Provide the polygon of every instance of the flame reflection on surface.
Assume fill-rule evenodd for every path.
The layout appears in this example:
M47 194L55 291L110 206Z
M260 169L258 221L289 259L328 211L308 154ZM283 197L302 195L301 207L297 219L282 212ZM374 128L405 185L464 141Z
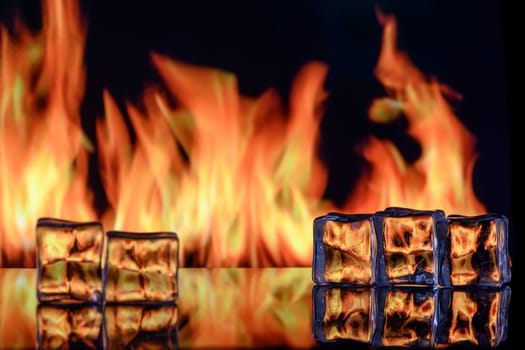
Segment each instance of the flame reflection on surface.
M35 319L37 302L36 299L36 270L32 269L4 269L0 268L0 349L13 349L34 348L36 339L36 324Z
M100 314L105 313L105 326L111 339L103 340L117 348L126 344L158 344L159 340L171 344L177 343L178 348L254 348L269 347L312 348L328 342L351 341L356 345L384 347L418 345L431 348L467 345L478 345L486 348L500 346L507 338L510 287L465 290L399 287L395 288L339 287L332 285L312 285L310 268L233 268L223 269L181 268L180 273L180 297L176 305L156 304L108 304L103 308L89 307L90 320L71 317L54 333L57 338L66 337L67 330L75 329L90 341L101 342L97 329ZM77 304L70 310L63 305L43 310L37 306L35 289L36 271L32 269L0 269L0 307L0 349L35 348L37 339L37 317L49 321L46 326L52 327L60 318L49 319L51 314L76 315L83 308Z
M165 307L161 308L147 307L145 312L135 312L138 306L119 307L123 304L113 304L105 310L108 329L113 338L108 340L112 347L137 342L134 338L141 332L157 329L165 333L165 329L174 327L173 320L177 321L179 348L245 348L267 346L283 346L297 348L306 348L315 345L311 328L311 270L307 268L219 269L181 268L180 272L180 295L176 309ZM37 305L35 289L36 269L0 269L0 349L35 348L37 339L36 332ZM88 322L87 327L80 324L86 339L98 339L93 324ZM46 309L43 317L47 320L50 313L66 315L67 311L63 307ZM75 328L73 324L61 325L58 335L67 336L66 331ZM98 319L94 308L89 308L94 321ZM145 315L141 322L137 321L141 314ZM76 315L76 311L70 311L69 315Z
M323 87L328 67L322 62L307 62L294 79L286 109L275 91L270 89L256 98L240 95L235 75L228 72L178 61L153 52L150 59L165 85L145 89L139 101L128 101L122 111L109 91L103 91L104 115L97 122L95 135L87 137L81 127L79 111L84 92L85 76L83 61L85 38L84 22L76 1L44 1L42 31L34 33L20 26L16 36L2 28L0 59L0 184L2 225L0 229L0 266L34 266L34 225L38 217L60 217L77 221L101 220L106 229L133 231L176 231L181 237L182 265L216 267L256 266L308 266L312 260L311 219L330 210L345 212L372 212L390 206L441 208L447 212L460 212L467 215L483 213L485 209L475 196L472 186L472 173L475 160L474 137L456 117L447 102L452 90L434 80L428 80L396 46L397 32L395 18L377 13L384 30L382 46L375 72L389 96L373 101L370 108L370 121L383 124L404 116L408 124L407 132L421 146L421 156L413 162L406 161L394 143L371 136L362 144L361 153L370 166L359 179L344 205L338 208L323 196L329 173L318 155L323 104L328 96ZM94 194L86 181L89 168L100 173L107 205L103 210L94 207ZM96 152L95 164L87 162L89 152Z

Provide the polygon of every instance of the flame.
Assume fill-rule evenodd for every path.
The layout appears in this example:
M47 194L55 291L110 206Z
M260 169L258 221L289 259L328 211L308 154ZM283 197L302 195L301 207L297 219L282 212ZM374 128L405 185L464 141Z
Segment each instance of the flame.
M1 196L0 213L2 224L0 228L0 265L35 266L35 246L34 229L37 217L74 217L83 220L94 216L90 191L86 184L87 174L87 153L89 145L80 125L79 107L83 96L84 76L83 59L84 31L77 17L77 4L72 1L51 1L45 3L42 33L34 35L21 27L17 37L11 37L6 28L0 28L0 189Z
M404 115L408 123L407 133L419 143L421 150L419 158L413 164L406 161L397 147L390 141L371 136L362 146L361 152L370 166L357 181L354 192L348 199L344 210L351 212L373 212L389 206L396 206L426 209L442 209L448 213L462 213L467 216L486 212L485 207L479 202L473 190L472 179L473 169L477 155L474 148L476 139L457 119L447 101L446 96L458 98L458 94L434 79L429 80L416 68L405 54L397 49L397 26L395 18L384 14L378 11L378 17L384 29L381 51L375 71L375 75L388 92L390 96L374 100L369 109L369 117L374 122L387 123Z
M194 264L219 267L308 264L311 259L312 242L306 242L298 232L311 232L311 213L317 212L327 173L316 157L318 126L320 119L319 104L325 95L321 87L327 68L321 63L308 64L299 75L292 90L290 115L286 117L274 92L269 91L256 100L240 96L234 76L229 73L207 68L197 67L154 54L152 58L172 95L181 103L175 108L159 90L149 90L144 96L142 109L129 104L127 109L138 138L133 146L123 118L108 92L104 96L106 115L97 125L102 175L111 206L111 217L106 216L106 226L112 225L119 230L158 230L174 227L180 233L186 262L189 254ZM184 152L190 156L189 162L184 160Z
M36 34L22 28L16 38L1 28L0 80L0 182L2 226L0 233L1 266L34 266L34 225L39 217L60 217L77 221L101 220L106 230L149 231L176 231L181 239L182 266L230 267L239 266L310 266L312 250L311 227L313 218L328 211L373 212L391 206L441 209L466 215L484 213L485 209L475 196L471 179L475 160L474 137L457 119L447 102L446 97L459 97L450 89L433 79L428 80L396 46L396 23L394 18L377 12L384 29L383 44L375 72L389 96L373 101L369 113L371 121L385 123L404 115L409 125L407 133L421 145L421 155L414 163L407 162L393 142L370 136L360 150L370 167L362 173L344 206L337 208L324 194L329 173L318 155L323 104L328 96L322 85L329 67L320 62L308 62L297 76L286 105L271 88L256 98L240 95L235 75L213 68L196 66L152 52L151 58L163 81L157 86L146 89L139 101L128 101L123 112L108 91L103 91L104 115L97 120L94 146L82 130L79 107L83 97L85 77L83 63L85 31L76 1L44 1L44 18L42 30ZM87 181L89 167L100 172L108 208L94 208L94 194ZM95 164L88 164L88 152L96 152Z

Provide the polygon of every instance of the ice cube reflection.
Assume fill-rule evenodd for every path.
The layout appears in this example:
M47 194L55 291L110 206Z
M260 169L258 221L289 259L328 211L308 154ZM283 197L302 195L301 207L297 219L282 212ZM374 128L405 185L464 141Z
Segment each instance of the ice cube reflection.
M495 348L507 339L508 317L511 290L509 286L492 289L488 288L464 289L418 287L365 287L326 285L315 285L312 290L313 302L313 335L319 343L330 343L347 341L357 344L366 344L376 347L428 348L443 348L451 346L478 346L486 348ZM367 322L355 322L357 314L359 319Z

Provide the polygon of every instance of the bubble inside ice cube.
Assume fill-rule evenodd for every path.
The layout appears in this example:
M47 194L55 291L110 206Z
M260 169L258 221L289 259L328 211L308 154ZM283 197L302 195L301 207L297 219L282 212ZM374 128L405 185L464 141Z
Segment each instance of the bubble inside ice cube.
M105 287L105 297L107 302L127 302L144 301L167 302L176 300L178 293L178 257L179 241L177 235L171 232L156 232L148 233L111 231L106 234L108 239L106 260L107 280Z
M51 218L40 218L37 223L36 231L37 245L37 296L39 301L82 301L101 302L103 290L102 271L102 261L104 238L102 224L95 222L87 222L83 223Z

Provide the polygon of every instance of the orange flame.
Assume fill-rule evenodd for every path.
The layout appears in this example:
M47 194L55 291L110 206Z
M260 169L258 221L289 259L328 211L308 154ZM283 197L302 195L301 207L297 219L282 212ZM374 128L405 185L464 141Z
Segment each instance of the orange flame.
M79 109L84 87L84 31L75 1L44 1L44 27L38 35L22 29L18 41L1 30L0 76L0 180L2 227L0 231L0 265L34 266L34 224L39 217L61 217L77 221L101 220L106 229L137 231L177 231L181 240L183 266L229 267L234 266L310 266L312 250L311 227L313 218L328 211L372 212L391 206L422 208L440 208L450 213L479 214L486 211L473 192L471 178L475 159L474 136L456 119L444 95L455 96L452 91L434 80L428 80L396 46L396 23L394 18L378 13L384 28L383 44L375 74L388 91L389 97L374 100L370 108L370 120L384 123L404 115L409 123L408 134L420 143L421 155L413 164L406 161L393 143L371 136L361 151L370 168L359 180L344 206L336 209L324 196L328 173L317 154L320 138L319 126L323 113L322 105L328 94L322 89L328 67L319 61L306 64L296 78L287 110L272 89L253 99L239 94L235 75L212 68L195 66L153 53L152 60L165 85L146 90L138 103L128 102L126 106L136 139L132 141L123 113L106 90L103 94L105 116L97 121L96 138L98 165L109 206L100 216L93 206L91 189L87 183L88 157L91 146L81 127Z
M299 75L292 90L291 112L287 121L275 94L269 91L257 99L249 99L239 95L235 78L230 73L188 65L159 55L153 55L153 60L172 94L182 105L174 108L160 91L152 90L145 93L142 110L128 104L130 118L137 135L137 142L132 146L123 118L109 95L105 93L106 118L99 121L97 130L104 183L112 209L111 217L106 216L106 222L119 230L160 230L173 227L180 233L185 256L191 254L195 264L207 266L278 265L309 264L312 242L306 242L300 232L311 232L311 215L319 210L319 200L326 182L326 172L315 156L320 115L319 104L325 96L321 87L327 68L318 62L307 65ZM184 161L184 152L190 156L189 162Z
M370 164L370 169L357 181L354 193L348 199L344 210L352 212L373 212L389 206L396 206L427 209L443 209L447 214L456 213L471 215L483 213L487 211L474 194L472 183L472 176L476 155L474 149L475 140L473 135L463 126L454 114L444 96L459 97L452 90L432 79L429 82L404 53L397 50L397 25L394 17L378 13L378 17L384 28L382 46L375 72L376 76L388 91L389 97L376 99L369 108L370 120L380 123L386 123L402 115L406 117L408 124L408 135L417 140L422 150L419 157L413 164L408 163L393 143L372 136L362 148L362 154Z
M89 189L86 184L87 174L87 150L89 146L80 125L79 107L83 96L84 75L83 60L83 50L84 32L77 18L77 3L69 1L57 2L45 2L43 29L39 35L33 36L29 31L21 29L17 38L10 37L6 28L0 28L0 189L1 196L0 213L2 224L0 228L0 266L13 264L25 266L35 266L34 226L38 217L76 217L82 220L94 216Z

